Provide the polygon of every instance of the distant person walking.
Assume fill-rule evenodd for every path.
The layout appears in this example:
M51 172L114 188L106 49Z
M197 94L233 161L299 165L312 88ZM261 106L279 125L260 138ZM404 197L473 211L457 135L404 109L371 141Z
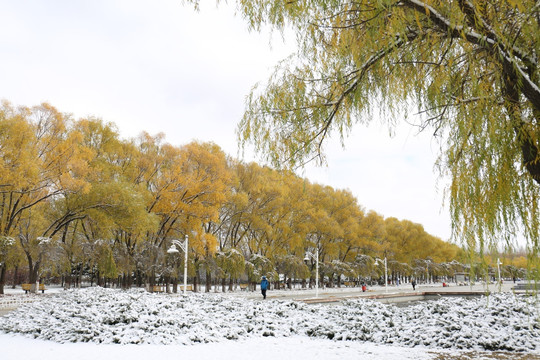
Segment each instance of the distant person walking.
M262 279L260 284L261 290L262 296L263 294L263 299L266 299L266 293L269 286L269 283L265 276L262 276Z
M416 281L414 280L412 280L411 284L413 288L413 291L415 291Z

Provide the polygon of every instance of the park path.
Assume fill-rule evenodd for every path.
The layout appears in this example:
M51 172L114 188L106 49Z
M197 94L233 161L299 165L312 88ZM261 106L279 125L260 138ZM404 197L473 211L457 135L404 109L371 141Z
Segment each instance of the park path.
M417 285L415 291L410 284L396 285L389 286L386 290L384 286L377 286L369 287L366 292L362 292L361 288L352 287L320 289L317 297L314 289L300 289L269 291L267 295L267 299L276 299L304 301L310 303L316 303L337 302L348 299L355 298L385 298L389 300L401 297L415 295L419 296L425 293L443 293L459 295L490 293L499 291L499 287L494 284L484 285L486 284L464 285L461 286L453 284L444 288L441 283L429 284ZM233 296L243 296L250 299L259 299L263 296L258 292L249 292L245 294L239 293L229 293ZM514 282L504 282L500 288L501 292L513 292Z

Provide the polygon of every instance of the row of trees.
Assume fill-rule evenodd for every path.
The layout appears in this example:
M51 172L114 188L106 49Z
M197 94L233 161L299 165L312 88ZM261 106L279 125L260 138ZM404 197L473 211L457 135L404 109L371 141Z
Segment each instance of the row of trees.
M332 0L286 1L265 0L243 1L232 1L251 30L262 31L268 29L294 33L298 42L296 54L281 62L267 82L253 88L238 132L241 142L250 144L276 166L298 166L314 159L324 161L324 145L331 136L346 138L353 127L382 120L393 133L402 118L414 123L415 129L432 131L434 143L439 145L439 158L435 164L444 183L455 235L465 241L471 249L483 251L500 244L510 244L521 235L526 237L530 263L540 267L540 218L539 214L540 178L540 4L537 0L369 0L347 1ZM410 116L410 108L418 108L417 116ZM189 0L196 6L200 0Z
M152 136L144 133L135 139L121 140L114 125L92 118L76 120L46 104L30 108L15 108L4 102L0 110L0 292L3 292L7 269L28 269L28 282L35 283L44 274L63 275L68 285L87 271L101 284L108 279L120 279L123 286L152 284L160 278L173 282L183 265L181 257L167 252L172 240L189 236L189 268L195 287L200 281L201 271L208 284L214 279L230 283L244 275L254 282L263 274L276 277L278 273L290 278L307 278L313 275L303 261L306 249L318 250L322 266L321 274L333 279L340 275L365 276L373 272L372 258L378 257L413 268L416 260L430 258L433 263L451 262L459 256L460 248L426 233L421 225L365 211L350 192L312 183L286 171L278 171L252 163L247 164L229 157L215 144L195 142L179 147L164 143L162 135Z

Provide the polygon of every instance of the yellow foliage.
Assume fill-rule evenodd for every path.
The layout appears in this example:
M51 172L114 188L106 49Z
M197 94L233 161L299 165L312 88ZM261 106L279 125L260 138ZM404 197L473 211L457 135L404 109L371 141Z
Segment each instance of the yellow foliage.
M273 166L295 168L313 159L324 164L324 144L330 136L347 137L353 125L368 123L379 117L372 114L379 109L391 129L406 115L411 103L416 104L419 112L418 123L420 129L431 129L440 141L440 157L436 164L441 176L450 180L447 192L456 238L474 249L490 241L507 242L523 229L535 252L539 251L540 226L538 202L540 197L540 144L538 140L540 117L540 69L537 58L540 51L540 27L537 0L405 1L362 1L350 2L325 0L309 1L237 0L238 9L250 28L260 30L263 26L282 31L286 26L296 32L299 42L297 55L281 63L265 85L254 88L248 97L246 110L237 132L241 145L252 144Z

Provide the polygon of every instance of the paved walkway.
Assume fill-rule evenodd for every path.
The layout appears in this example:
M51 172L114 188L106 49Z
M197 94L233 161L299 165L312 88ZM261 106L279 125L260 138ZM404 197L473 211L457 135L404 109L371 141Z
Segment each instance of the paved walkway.
M426 293L450 293L466 295L468 293L478 294L492 292L498 292L500 288L494 284L487 285L483 284L478 284L471 286L466 285L462 286L451 284L447 287L443 287L441 282L437 284L417 285L415 291L410 284L406 284L398 286L389 286L386 290L384 286L369 287L366 292L362 292L360 288L342 288L320 289L317 297L314 289L297 289L289 290L269 291L267 299L283 299L305 301L310 303L339 301L352 298L366 298L387 297L387 298L408 296L416 294L420 296ZM504 282L499 291L505 292L512 292L515 285L513 282ZM260 299L262 296L257 292L252 292L245 296L252 299Z

